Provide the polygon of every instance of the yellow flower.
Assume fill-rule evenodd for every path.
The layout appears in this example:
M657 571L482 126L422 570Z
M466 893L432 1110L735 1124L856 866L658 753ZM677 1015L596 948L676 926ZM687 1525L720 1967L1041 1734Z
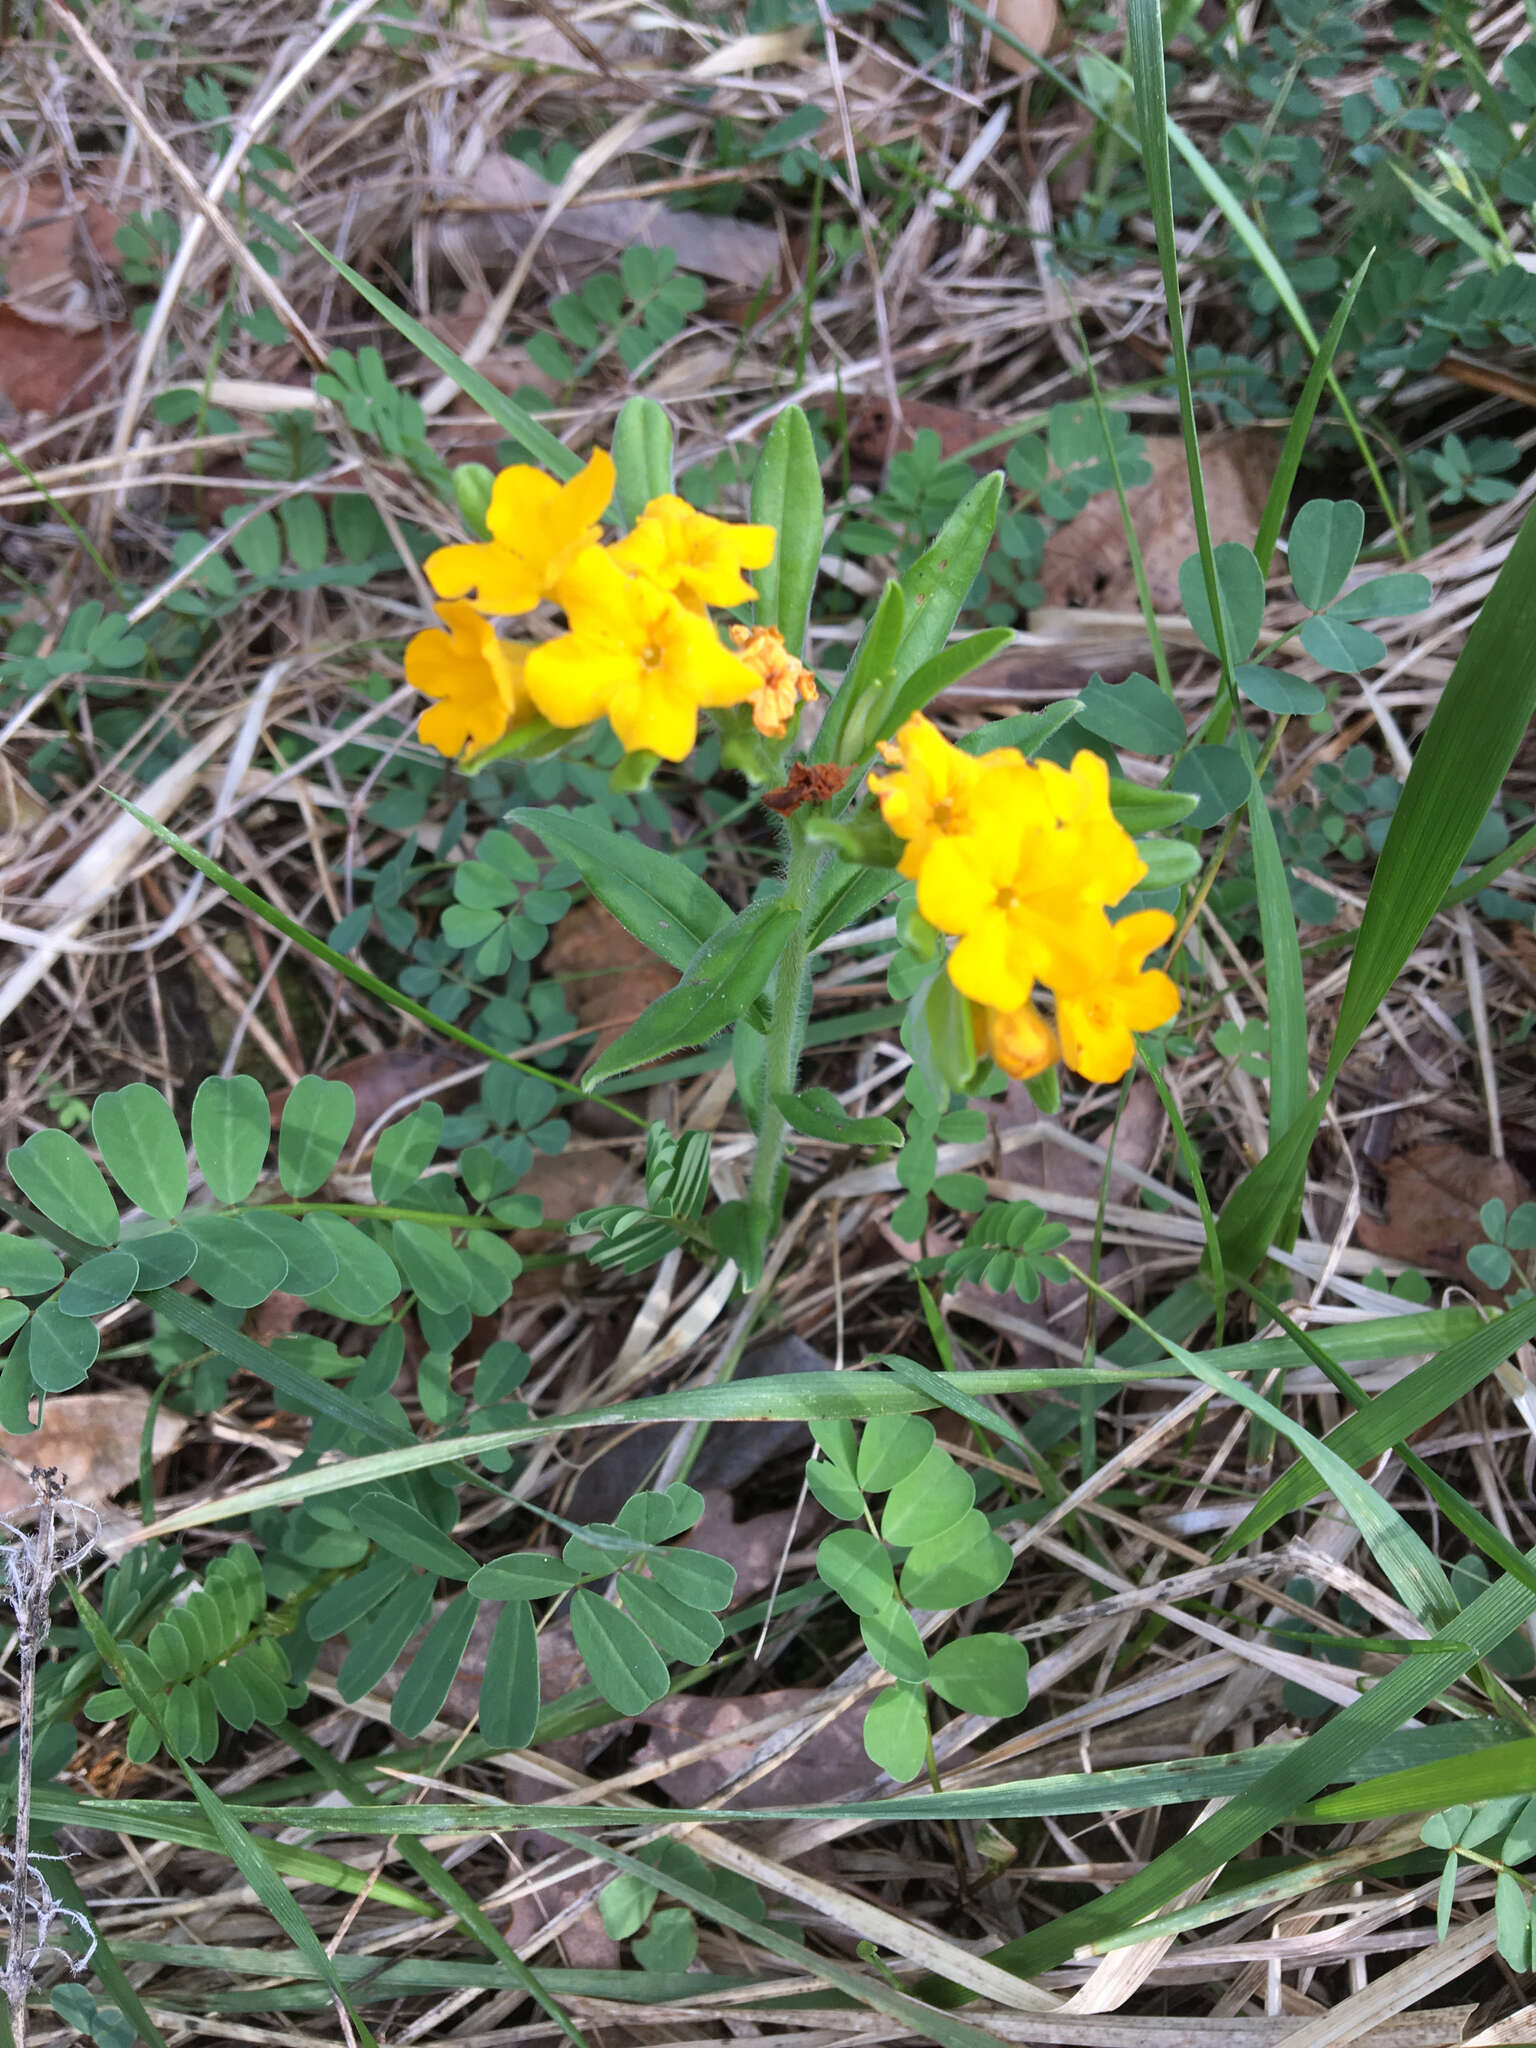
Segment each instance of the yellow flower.
M1104 1083L1119 1080L1134 1062L1134 1032L1151 1030L1170 1021L1180 1005L1177 988L1165 972L1145 969L1146 956L1170 938L1176 921L1163 911L1144 911L1131 914L1111 927L1115 947L1102 979L1076 990L1057 988L1057 1021L1066 1063L1087 1080Z
M554 725L573 728L606 714L627 752L648 750L670 761L681 761L695 744L698 707L742 703L761 687L758 675L723 647L708 620L647 579L624 574L607 551L591 547L579 557L561 581L560 594L572 631L531 651L525 670L526 687L539 711Z
M497 474L486 518L490 542L449 545L428 555L424 568L432 588L442 598L461 598L474 591L473 604L488 615L513 615L528 612L550 593L576 557L598 539L600 519L614 491L615 467L606 451L596 449L583 470L563 484L530 465L516 465Z
M973 758L952 745L920 712L905 721L893 741L880 742L881 757L897 772L869 777L869 787L877 796L887 826L907 843L898 872L916 879L931 848L942 838L964 837L976 830L974 803L982 784L1010 765L1023 766L1022 757L1013 749Z
M1083 749L1074 756L1069 771L1046 759L1034 764L1062 832L1057 855L1065 871L1076 871L1092 879L1085 887L1092 900L1109 907L1117 903L1148 873L1132 839L1115 817L1110 803L1109 770L1101 756Z
M404 651L405 680L422 694L440 700L421 715L417 728L420 740L451 759L468 747L477 753L532 715L532 707L522 681L529 649L526 645L499 641L489 622L469 603L442 603L433 608L448 630L425 629L414 636Z
M754 727L767 738L782 739L787 736L789 720L794 716L798 701L813 702L818 694L814 675L785 646L782 633L777 628L731 624L728 634L742 661L763 680L751 698Z
M693 606L733 606L755 597L756 591L743 578L742 569L766 567L772 560L776 544L775 529L766 525L738 525L711 518L672 494L651 499L631 533L613 547L612 553L626 570L644 575Z
M985 1036L989 1051L1000 1068L1015 1078L1027 1080L1047 1071L1056 1062L1060 1052L1056 1034L1031 1002L1007 1012L991 1009L985 1010Z

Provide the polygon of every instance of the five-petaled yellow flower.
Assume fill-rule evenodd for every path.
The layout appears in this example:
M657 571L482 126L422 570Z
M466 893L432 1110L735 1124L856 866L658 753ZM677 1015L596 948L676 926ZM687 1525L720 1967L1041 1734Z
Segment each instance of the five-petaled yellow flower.
M489 622L469 603L449 602L433 607L447 631L428 629L415 634L404 651L405 680L423 695L440 700L420 716L417 733L422 742L451 759L467 748L478 753L532 715L533 708L522 681L529 647L499 640Z
M572 563L598 540L601 517L612 496L616 476L610 455L598 448L580 473L563 484L530 465L516 465L498 473L485 520L492 539L484 543L461 543L440 548L428 556L423 569L434 591L442 598L472 597L477 610L494 616L527 613L553 592Z
M1167 976L1143 963L1170 936L1174 923L1162 912L1139 912L1113 925L1107 914L1148 872L1132 840L1112 812L1107 764L1091 751L1078 752L1068 769L1048 761L1029 763L1014 749L1002 749L974 758L961 753L919 714L882 751L896 772L870 779L889 827L907 843L900 871L916 878L918 909L929 923L958 939L945 965L955 987L983 1010L985 1041L1000 1067L1023 1079L1042 1073L1060 1053L1085 1079L1117 1080L1135 1059L1134 1032L1166 1024L1178 1009L1178 993ZM1031 999L1040 985L1056 997L1056 1033Z
M734 525L701 513L677 496L666 495L650 500L633 530L610 550L625 569L643 576L698 608L709 605L730 607L753 599L758 593L743 577L742 570L764 568L772 561L777 537L771 525Z
M760 687L760 677L721 645L712 623L646 577L625 574L608 551L592 548L581 554L561 581L560 593L572 631L533 649L525 666L526 687L538 710L556 727L577 727L605 714L627 752L647 750L675 763L684 759L696 741L698 709L746 702Z

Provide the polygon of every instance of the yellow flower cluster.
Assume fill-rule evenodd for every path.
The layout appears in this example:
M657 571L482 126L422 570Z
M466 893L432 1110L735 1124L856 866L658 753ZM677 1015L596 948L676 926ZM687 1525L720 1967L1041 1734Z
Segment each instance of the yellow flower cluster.
M537 713L559 728L575 728L606 716L627 751L646 751L680 762L695 744L699 708L751 703L760 730L783 736L785 695L793 708L795 678L786 694L784 647L765 631L744 632L739 655L722 646L707 607L734 606L757 595L742 571L769 565L777 538L769 525L734 525L706 516L673 495L652 499L628 536L608 547L600 546L600 521L614 491L615 465L598 449L578 474L562 484L532 466L515 465L496 476L486 516L489 540L440 547L424 563L443 629L418 633L405 648L405 679L435 703L419 720L421 741L446 755L482 751ZM488 619L528 614L547 599L564 609L569 631L539 643L503 641Z
M889 827L906 843L899 871L916 881L918 908L928 923L957 938L946 968L956 988L984 1011L985 1041L1001 1068L1022 1079L1043 1073L1060 1055L1075 1072L1096 1083L1120 1079L1135 1059L1134 1033L1162 1026L1176 1014L1179 994L1169 977L1144 962L1172 934L1174 919L1160 911L1136 912L1112 924L1106 914L1148 871L1111 809L1107 768L1099 755L1079 751L1068 770L1005 748L973 758L953 746L919 713L880 751L893 772L869 778ZM1054 992L1056 1019L1054 1032L1031 1000L1037 983Z

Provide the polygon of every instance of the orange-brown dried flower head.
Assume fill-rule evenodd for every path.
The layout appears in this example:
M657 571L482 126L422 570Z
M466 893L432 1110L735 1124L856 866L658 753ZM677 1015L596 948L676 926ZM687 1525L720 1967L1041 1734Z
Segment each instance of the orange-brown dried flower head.
M817 693L814 675L788 651L778 628L732 624L728 633L740 659L763 679L761 686L751 699L755 728L766 737L783 739L798 701L813 702Z

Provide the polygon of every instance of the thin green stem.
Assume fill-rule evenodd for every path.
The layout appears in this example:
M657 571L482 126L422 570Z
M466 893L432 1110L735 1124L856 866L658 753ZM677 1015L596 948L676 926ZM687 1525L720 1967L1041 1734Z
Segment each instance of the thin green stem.
M764 1060L763 1096L756 1148L747 1199L760 1256L765 1259L782 1209L781 1172L788 1125L776 1098L794 1090L804 1030L804 985L808 962L808 920L805 916L823 849L806 841L790 820L791 852L786 874L783 901L803 913L780 958L775 981L773 1007Z

